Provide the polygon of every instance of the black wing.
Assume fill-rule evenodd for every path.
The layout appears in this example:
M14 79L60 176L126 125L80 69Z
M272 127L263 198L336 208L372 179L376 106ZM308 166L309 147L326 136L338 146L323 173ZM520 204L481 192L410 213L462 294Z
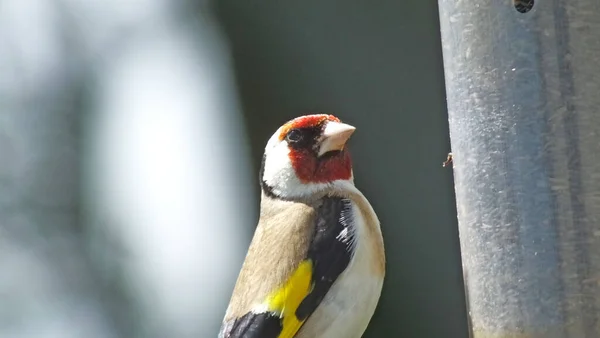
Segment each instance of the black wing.
M351 200L337 197L325 197L321 205L317 210L317 215L315 219L315 229L307 256L313 263L313 289L301 303L296 311L296 315L299 320L306 320L316 309L339 276L347 267L352 256L355 227L353 225Z
M349 264L353 252L354 230L352 215L352 205L350 200L337 197L324 197L320 205L316 210L315 227L307 253L306 259L312 261L312 291L302 300L294 315L302 322L309 318L321 302L333 284ZM267 312L263 313L248 313L241 317L223 324L219 337L224 338L278 338L283 328L282 318L272 313Z
M277 338L282 330L282 323L280 318L276 315L268 312L262 313L254 313L250 312L232 322L224 324L219 334L219 338Z

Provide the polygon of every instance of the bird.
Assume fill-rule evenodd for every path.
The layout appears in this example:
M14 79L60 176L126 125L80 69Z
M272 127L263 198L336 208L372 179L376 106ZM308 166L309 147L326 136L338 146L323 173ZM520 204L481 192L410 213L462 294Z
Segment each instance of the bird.
M385 275L385 252L380 222L368 200L355 186L351 158L347 143L356 128L329 114L316 113L297 117L286 122L271 136L266 145L259 174L261 191L259 220L236 282L218 336L224 338L358 338L365 332L379 301Z

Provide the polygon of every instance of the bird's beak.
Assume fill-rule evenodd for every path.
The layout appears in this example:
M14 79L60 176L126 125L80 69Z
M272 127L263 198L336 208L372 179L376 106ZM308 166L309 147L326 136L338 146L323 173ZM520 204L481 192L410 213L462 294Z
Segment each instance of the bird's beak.
M336 151L343 150L346 143L355 130L356 128L350 125L338 122L328 121L323 132L318 154L319 157L326 153L332 151Z

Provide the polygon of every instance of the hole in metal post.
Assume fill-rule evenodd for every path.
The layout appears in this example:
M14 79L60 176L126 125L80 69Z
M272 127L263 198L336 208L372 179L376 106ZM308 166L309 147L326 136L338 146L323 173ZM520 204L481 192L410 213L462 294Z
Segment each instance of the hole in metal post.
M513 0L514 5L516 10L521 13L526 13L528 12L533 8L534 4L534 0Z

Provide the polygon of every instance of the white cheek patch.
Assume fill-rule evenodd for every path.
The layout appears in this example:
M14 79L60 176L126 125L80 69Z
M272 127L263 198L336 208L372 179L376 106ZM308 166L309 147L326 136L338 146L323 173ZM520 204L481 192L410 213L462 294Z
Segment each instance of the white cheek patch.
M282 141L270 148L265 149L265 164L263 176L263 180L270 186L274 187L277 182L284 181L288 181L294 179L296 175L289 157L289 149L286 141Z
M290 160L289 155L290 150L286 141L278 141L279 129L270 139L265 149L265 160L262 180L270 187L275 195L285 198L309 196L328 187L328 183L302 183L298 178Z

